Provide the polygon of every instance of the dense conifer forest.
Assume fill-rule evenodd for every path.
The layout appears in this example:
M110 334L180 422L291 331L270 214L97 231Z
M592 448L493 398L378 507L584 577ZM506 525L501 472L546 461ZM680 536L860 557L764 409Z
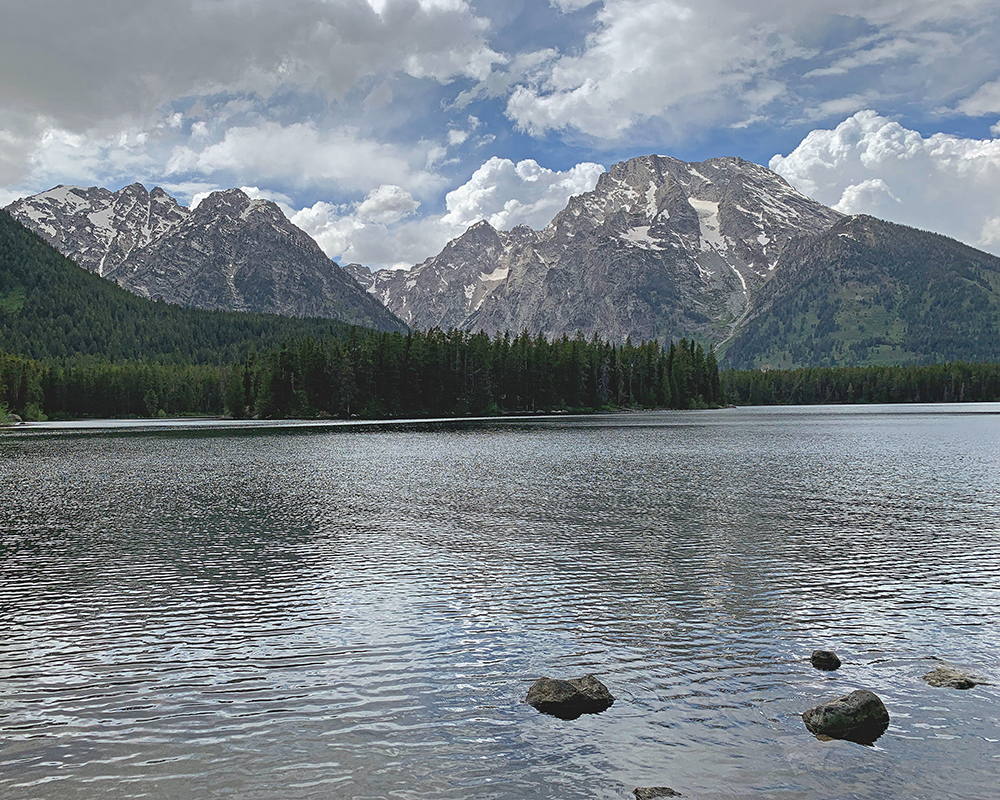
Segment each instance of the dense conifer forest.
M335 417L388 418L608 410L619 408L698 408L723 404L754 405L1000 401L1000 364L951 363L938 365L718 372L713 353L686 339L665 349L655 343L614 345L606 342L563 338L550 343L541 336L495 337L458 331L399 334L356 330L344 340L319 341L309 338L250 356L227 366L86 360L42 361L0 353L0 418L7 410L27 419L71 417L146 417L197 414L271 418L331 418Z
M740 405L888 403L1000 401L1000 363L975 364L953 362L926 366L886 366L769 370L725 371L720 376L725 402Z
M598 410L625 407L702 407L719 405L721 392L714 354L685 339L665 349L656 343L613 345L602 341L564 338L552 342L525 334L515 337L435 330L425 333L380 333L356 329L343 339L319 340L308 338L261 353L251 352L243 361L224 366L83 360L39 361L19 356L0 355L0 404L27 419L66 416L146 416L192 414L225 414L235 417L341 417L386 418Z

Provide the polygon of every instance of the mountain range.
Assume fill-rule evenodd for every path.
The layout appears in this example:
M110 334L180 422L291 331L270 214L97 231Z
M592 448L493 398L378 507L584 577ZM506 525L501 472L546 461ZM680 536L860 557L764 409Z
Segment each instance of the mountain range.
M842 215L800 194L770 170L737 158L719 158L692 164L660 156L646 156L617 164L601 176L594 191L574 197L542 232L520 227L504 233L481 221L435 256L405 272L381 271L369 277L354 266L351 273L403 321L417 328L439 326L496 332L524 330L549 336L598 334L613 340L665 340L687 336L718 344L729 339L749 309L752 297L770 276L783 248L794 237L819 233L830 228Z
M12 203L5 209L13 217L79 265L143 297L206 310L249 311L299 317L322 317L385 330L402 329L402 325L381 303L359 291L356 282L324 253L310 236L290 222L274 202L251 198L238 188L211 194L191 211L158 187L149 192L139 183L114 192L98 187L85 188L61 186Z
M551 337L583 335L623 341L694 339L716 347L725 364L745 368L1000 359L1000 259L950 239L868 217L847 217L802 195L766 168L731 156L691 164L663 156L644 156L613 165L592 191L572 198L545 229L497 230L483 220L446 245L442 252L407 270L373 272L360 265L337 266L273 204L236 190L214 193L190 211L161 190L135 184L118 191L60 187L11 204L9 213L78 263L138 294L201 308L263 311L296 316L324 316L390 330L401 327L527 332Z

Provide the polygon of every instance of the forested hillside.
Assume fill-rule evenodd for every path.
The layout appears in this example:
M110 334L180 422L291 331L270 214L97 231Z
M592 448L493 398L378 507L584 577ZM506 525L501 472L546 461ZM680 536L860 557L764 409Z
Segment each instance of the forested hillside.
M939 235L864 216L846 218L825 234L803 238L787 246L772 277L755 298L754 309L724 356L723 363L736 369L768 366L778 368L891 364L925 364L950 361L988 362L1000 360L1000 258Z
M345 338L352 326L330 319L301 319L258 314L201 311L142 299L75 265L3 212L0 212L0 351L42 359L88 356L118 361L139 359L178 363L228 363L245 358L246 354L309 336Z

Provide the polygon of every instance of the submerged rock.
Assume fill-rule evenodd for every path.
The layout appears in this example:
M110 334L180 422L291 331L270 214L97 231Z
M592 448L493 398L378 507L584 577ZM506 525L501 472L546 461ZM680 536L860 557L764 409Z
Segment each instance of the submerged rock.
M575 719L585 713L601 713L614 703L614 698L606 686L589 673L581 678L567 680L544 677L537 680L530 688L525 701L540 711L565 719Z
M972 688L980 682L977 679L950 666L940 666L932 671L922 676L923 680L932 686L960 689L967 689Z
M887 729L890 719L887 709L879 697L869 690L862 689L807 710L802 716L808 730L815 735L870 744L879 738Z
M841 666L841 662L838 656L832 651L820 650L816 650L812 652L811 660L812 666L818 669L826 671L833 671L837 669Z
M633 790L636 800L656 800L656 798L671 797L678 797L682 795L669 787L638 787Z

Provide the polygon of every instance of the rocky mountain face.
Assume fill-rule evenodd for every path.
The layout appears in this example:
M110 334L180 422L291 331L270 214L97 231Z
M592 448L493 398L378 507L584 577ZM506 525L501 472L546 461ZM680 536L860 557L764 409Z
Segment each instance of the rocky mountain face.
M143 186L136 184L115 192L100 188L59 187L9 205L7 212L81 266L114 281L138 295L202 309L249 311L304 317L323 317L390 331L403 328L398 319L331 261L305 232L293 225L273 202L252 199L239 189L213 193L193 210L186 209L158 187L147 193Z
M496 230L485 220L468 229L465 234L448 243L440 254L409 270L381 270L374 273L359 264L350 264L345 268L361 285L412 327L419 329L468 327L467 320L480 308L487 297L508 279L510 267L525 246L529 247L538 241L538 232L523 226L508 232Z
M436 256L406 271L369 273L356 267L351 274L406 323L418 328L453 327L491 332L526 330L547 335L596 334L614 340L674 339L685 336L719 344L728 341L751 307L753 297L776 268L781 252L793 238L827 231L842 215L801 195L770 170L738 158L719 158L691 164L671 158L650 155L617 164L601 177L594 191L573 198L542 232L522 227L508 232L496 231L486 221L475 225Z
M99 187L86 188L59 186L42 193L16 201L6 208L9 214L79 265L102 276L106 275L126 260L134 251L151 243L188 217L191 212L158 187L148 193L143 185L136 183L115 192Z
M756 295L754 306L726 354L726 362L736 368L827 366L891 363L928 363L941 360L1000 361L1000 259L946 237L862 215L845 218L825 233L793 241L783 250L773 276Z

